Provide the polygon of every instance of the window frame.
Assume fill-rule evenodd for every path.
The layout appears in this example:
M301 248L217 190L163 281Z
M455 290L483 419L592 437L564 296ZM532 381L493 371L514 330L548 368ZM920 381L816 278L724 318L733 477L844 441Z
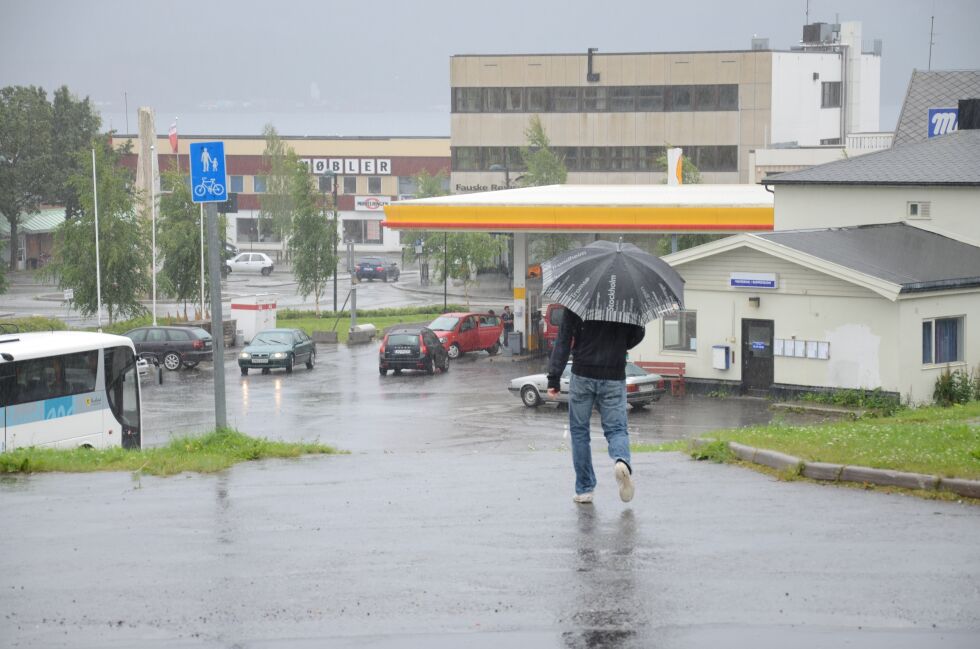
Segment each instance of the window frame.
M922 319L922 350L921 365L928 367L932 367L951 364L965 363L964 342L966 328L964 315L927 318ZM955 351L954 349L955 358L939 358L939 350L944 347L939 339L941 322L944 326L951 322L953 327Z
M842 101L841 86L841 81L821 81L821 108L841 108Z
M368 176L367 180L368 184L368 194L377 195L382 194L382 180L380 176Z
M697 354L697 309L681 309L674 313L661 317L660 337L661 351L674 353ZM677 322L677 343L668 344L667 325L671 322ZM686 319L690 319L693 326L693 336L689 335L689 323ZM689 347L691 339L695 341L694 348ZM681 339L687 341L686 345L682 346ZM682 315L685 319L685 323L681 323Z

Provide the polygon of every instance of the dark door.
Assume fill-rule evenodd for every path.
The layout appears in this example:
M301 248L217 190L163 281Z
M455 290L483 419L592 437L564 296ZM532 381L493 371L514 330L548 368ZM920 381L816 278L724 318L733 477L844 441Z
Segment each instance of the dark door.
M773 363L773 320L762 320L742 319L742 391L747 392L768 391L772 384L774 376Z

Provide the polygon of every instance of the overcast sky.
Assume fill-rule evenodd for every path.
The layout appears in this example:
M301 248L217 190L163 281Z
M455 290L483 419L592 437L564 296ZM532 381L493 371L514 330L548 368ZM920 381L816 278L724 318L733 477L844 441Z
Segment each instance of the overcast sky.
M0 86L35 84L51 90L65 83L78 96L89 96L102 112L104 125L125 132L136 130L136 107L147 104L156 110L159 133L177 116L182 134L257 134L267 121L288 135L449 135L449 56L457 54L584 52L590 46L605 52L749 49L752 36L769 37L772 49L787 49L801 39L806 0L602 0L497 0L479 3L462 0L263 1L249 0L172 0L152 3L135 0L0 0ZM860 21L867 47L875 37L883 40L881 130L894 128L912 69L928 67L930 15L936 16L932 69L980 69L980 0L809 0L809 22Z

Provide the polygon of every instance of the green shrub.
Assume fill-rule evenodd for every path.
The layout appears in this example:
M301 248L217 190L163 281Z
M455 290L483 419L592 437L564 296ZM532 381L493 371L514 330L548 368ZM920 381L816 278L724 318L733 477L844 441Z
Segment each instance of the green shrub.
M980 400L980 368L969 372L965 369L959 368L953 372L948 365L937 378L934 387L933 397L936 404L946 407L956 404L962 404L974 400Z
M896 397L886 393L879 388L871 390L861 389L852 389L834 390L830 392L807 393L802 396L802 400L811 402L822 403L846 407L871 409L887 416L892 414L901 408L900 400Z
M0 319L0 331L9 333L16 332L57 331L69 329L65 323L58 319L39 316L30 316L32 317L10 318L6 318Z
M719 463L723 463L731 461L735 456L730 449L727 441L716 440L692 449L690 452L691 457L696 460L710 460Z

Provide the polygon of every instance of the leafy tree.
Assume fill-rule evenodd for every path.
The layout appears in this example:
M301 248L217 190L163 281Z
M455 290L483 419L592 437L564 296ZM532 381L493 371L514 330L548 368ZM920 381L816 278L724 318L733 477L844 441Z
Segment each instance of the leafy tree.
M562 158L550 149L550 141L538 115L533 115L525 132L528 145L520 150L521 157L527 170L519 180L519 184L524 187L563 184L567 181L567 169Z
M425 242L425 254L436 261L436 271L439 281L445 281L447 275L463 282L467 306L469 306L469 287L476 276L477 269L490 266L495 257L502 253L506 245L505 240L493 236L488 233L450 232L441 236L429 236Z
M50 190L45 197L46 202L64 206L66 219L76 217L82 212L78 196L69 180L74 175L90 170L89 158L85 158L86 164L79 168L77 152L88 150L101 125L101 118L94 109L88 97L82 100L77 100L65 85L54 92L52 101L51 148L52 160L49 186Z
M289 164L289 184L292 213L292 235L288 245L293 261L293 272L300 292L306 299L311 293L314 297L316 315L320 316L320 300L326 290L327 282L336 271L337 259L335 247L336 223L327 217L327 205L318 206L318 196L307 167L293 157Z
M692 162L688 156L682 154L681 158L682 164L682 184L699 184L701 181L701 176L698 167ZM658 157L655 163L659 171L667 172L667 166L668 164L666 150L664 154ZM662 182L664 184L668 183L666 177ZM672 148L670 144L666 148Z
M51 141L51 122L52 110L43 89L35 86L9 86L0 89L0 211L10 224L10 269L15 270L19 224L23 215L37 212L43 198L50 193Z
M138 299L150 289L149 270L151 255L149 240L149 223L137 215L134 195L132 174L120 164L122 150L113 150L106 136L96 142L96 173L98 185L99 236L102 302L107 311L110 324L117 316L134 317L146 311ZM55 233L55 255L52 263L45 267L45 274L57 279L60 289L73 288L75 302L82 314L91 315L97 312L96 256L95 252L94 201L91 174L81 173L72 177L70 181L79 198L82 211L81 216L61 223ZM78 168L85 168L86 152L79 152Z
M263 165L266 171L266 192L260 196L260 207L259 222L260 232L268 228L277 234L280 240L288 243L292 227L293 208L291 190L291 177L293 166L297 161L295 154L280 137L273 125L267 124L263 133L266 140L266 147L263 153Z
M157 241L163 261L158 277L158 282L162 290L183 306L186 319L188 302L195 302L199 296L201 272L200 253L201 240L200 207L192 201L191 191L182 174L175 165L164 172L161 184L163 191L159 198L160 203L157 227ZM205 298L209 295L209 274L205 273ZM205 264L208 263L208 248L205 244Z

